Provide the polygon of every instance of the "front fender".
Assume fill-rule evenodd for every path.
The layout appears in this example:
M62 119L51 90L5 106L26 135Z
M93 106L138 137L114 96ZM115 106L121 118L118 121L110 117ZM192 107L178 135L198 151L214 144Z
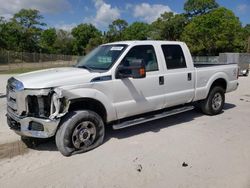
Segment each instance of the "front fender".
M62 90L62 95L66 97L68 100L72 100L82 98L89 98L94 99L102 103L105 108L107 112L107 122L109 122L115 120L116 120L116 113L115 109L112 104L108 97L103 93L93 88L76 88L74 89L66 90Z

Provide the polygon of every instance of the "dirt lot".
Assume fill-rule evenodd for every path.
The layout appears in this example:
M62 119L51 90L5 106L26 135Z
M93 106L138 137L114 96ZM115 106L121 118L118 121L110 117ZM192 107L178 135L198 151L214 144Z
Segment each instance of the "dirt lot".
M195 188L205 187L250 188L250 77L241 77L239 89L235 92L227 94L225 109L223 113L217 116L212 117L203 115L195 111L192 111L156 121L117 131L109 129L106 132L106 140L104 144L98 148L87 153L73 156L69 158L63 157L57 150L54 142L52 141L42 144L31 150L26 148L23 144L18 141L18 137L8 130L4 117L5 111L5 100L4 96L0 97L0 150L4 153L0 162L0 187L145 187L164 187ZM0 75L0 94L5 90L3 84L8 76ZM12 143L3 145L7 140Z

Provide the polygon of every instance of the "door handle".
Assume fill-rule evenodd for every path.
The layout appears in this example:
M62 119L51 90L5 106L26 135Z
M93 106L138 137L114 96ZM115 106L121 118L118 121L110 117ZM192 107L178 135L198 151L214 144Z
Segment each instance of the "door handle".
M160 76L159 79L159 85L164 85L164 76Z
M191 81L192 79L192 73L188 73L187 78L188 81Z

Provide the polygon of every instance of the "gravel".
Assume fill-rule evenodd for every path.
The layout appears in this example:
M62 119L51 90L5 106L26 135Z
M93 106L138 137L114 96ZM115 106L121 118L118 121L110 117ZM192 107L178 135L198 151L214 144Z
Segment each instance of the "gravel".
M175 187L184 188L189 187L196 188L205 187L250 188L250 122L250 77L241 77L239 80L240 85L238 90L226 95L226 102L224 110L222 114L215 116L206 116L194 110L167 118L120 130L115 131L109 128L107 129L105 143L101 146L89 152L66 158L61 155L57 150L54 142L51 141L41 144L34 149L30 149L14 157L0 159L0 183L1 187L145 187ZM0 115L1 119L0 134L0 143L18 139L7 127L4 116L5 112L5 98L0 98L1 107ZM2 85L10 75L6 76L0 75L1 88L0 93L4 93L5 86Z

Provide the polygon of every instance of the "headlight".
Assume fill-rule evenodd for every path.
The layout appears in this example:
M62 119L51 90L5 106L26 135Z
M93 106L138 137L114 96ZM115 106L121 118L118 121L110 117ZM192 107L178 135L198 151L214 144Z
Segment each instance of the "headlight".
M20 91L24 89L24 87L23 83L18 80L16 80L16 79L12 77L12 78L9 79L8 82L11 88L16 91Z

